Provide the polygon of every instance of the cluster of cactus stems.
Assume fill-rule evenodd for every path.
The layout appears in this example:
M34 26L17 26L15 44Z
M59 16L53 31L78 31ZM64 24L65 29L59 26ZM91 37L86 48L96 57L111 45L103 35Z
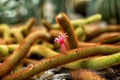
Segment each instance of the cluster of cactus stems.
M21 26L19 25L15 25L20 27L13 27L6 24L1 24L0 31L2 36L0 42L0 62L1 60L0 69L0 78L3 80L27 80L36 75L40 73L49 69L54 68L59 66L63 67L68 68L71 70L85 68L88 70L82 70L81 73L80 73L83 79L84 80L86 79L84 74L91 74L88 76L88 80L94 76L100 80L105 80L96 74L88 71L90 70L99 70L111 67L112 66L120 64L120 47L119 43L120 39L120 32L119 34L120 28L117 26L111 26L103 28L99 27L98 28L88 32L87 31L85 27L90 24L93 23L97 22L101 20L101 15L99 14L94 15L84 19L76 20L70 20L66 14L64 13L59 13L55 18L57 23L55 24L51 24L45 20L42 20L41 23L44 27L40 27L40 29L32 30L34 26L35 22L34 18L29 19L26 23ZM64 37L60 39L63 41L58 41L59 45L60 45L64 46L61 48L65 48L67 49L63 52L64 51L59 51L59 47L55 48L56 43L53 43L55 38L58 40L61 36L60 35L57 39L56 37L60 34L58 33L62 33L62 34L66 33L67 37ZM34 53L38 53L36 54L45 58L38 60L29 59L29 56ZM19 64L25 64L30 65L22 69L22 65ZM36 42L40 40L42 43ZM63 39L66 38L65 40Z

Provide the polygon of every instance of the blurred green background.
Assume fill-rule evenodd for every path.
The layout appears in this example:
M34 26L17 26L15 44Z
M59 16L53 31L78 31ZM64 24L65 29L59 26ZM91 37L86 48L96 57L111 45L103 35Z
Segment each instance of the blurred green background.
M64 12L68 15L70 19L77 19L87 17L94 14L99 13L103 16L103 20L110 24L120 24L120 0L0 0L0 23L4 23L13 24L20 23L25 21L31 17L35 17L39 23L40 19L47 19L49 22L54 23L55 21L55 16L60 12Z

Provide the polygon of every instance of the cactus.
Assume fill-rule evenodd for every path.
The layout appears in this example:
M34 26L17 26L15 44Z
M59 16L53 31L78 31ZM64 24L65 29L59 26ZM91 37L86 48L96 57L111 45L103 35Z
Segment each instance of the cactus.
M3 78L1 79L6 80L24 80L29 78L35 75L35 74L39 74L38 73L49 69L55 67L71 62L79 59L91 56L100 54L103 55L111 54L117 52L119 52L120 50L119 50L120 48L116 46L102 45L100 46L94 46L86 48L81 49L80 47L80 49L76 49L69 51L66 52L66 54L61 54L51 57L43 59L38 62L34 64L32 65L34 66L29 66L26 68L20 71L10 75L6 76Z

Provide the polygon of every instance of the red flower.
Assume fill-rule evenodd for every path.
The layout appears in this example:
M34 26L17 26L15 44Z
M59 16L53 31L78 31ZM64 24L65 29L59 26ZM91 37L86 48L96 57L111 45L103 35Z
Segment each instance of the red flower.
M65 42L66 37L69 37L65 34L67 33L63 34L60 34L57 38L56 37L54 41L60 44L61 50L63 52L65 52L66 51Z

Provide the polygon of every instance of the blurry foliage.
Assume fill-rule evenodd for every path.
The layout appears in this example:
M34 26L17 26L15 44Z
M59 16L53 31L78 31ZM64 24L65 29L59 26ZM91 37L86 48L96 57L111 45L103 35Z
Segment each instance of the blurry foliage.
M27 18L34 17L38 20L37 21L39 21L39 19L45 18L46 19L51 22L55 22L55 21L54 17L60 12L64 12L64 0L0 0L0 23L6 23L11 24L24 22L25 21L29 19Z
M40 4L40 1L42 0L0 0L0 23L9 23L9 24L21 22L26 21L29 17L34 16L32 17L37 17L37 14L36 9L38 9Z

